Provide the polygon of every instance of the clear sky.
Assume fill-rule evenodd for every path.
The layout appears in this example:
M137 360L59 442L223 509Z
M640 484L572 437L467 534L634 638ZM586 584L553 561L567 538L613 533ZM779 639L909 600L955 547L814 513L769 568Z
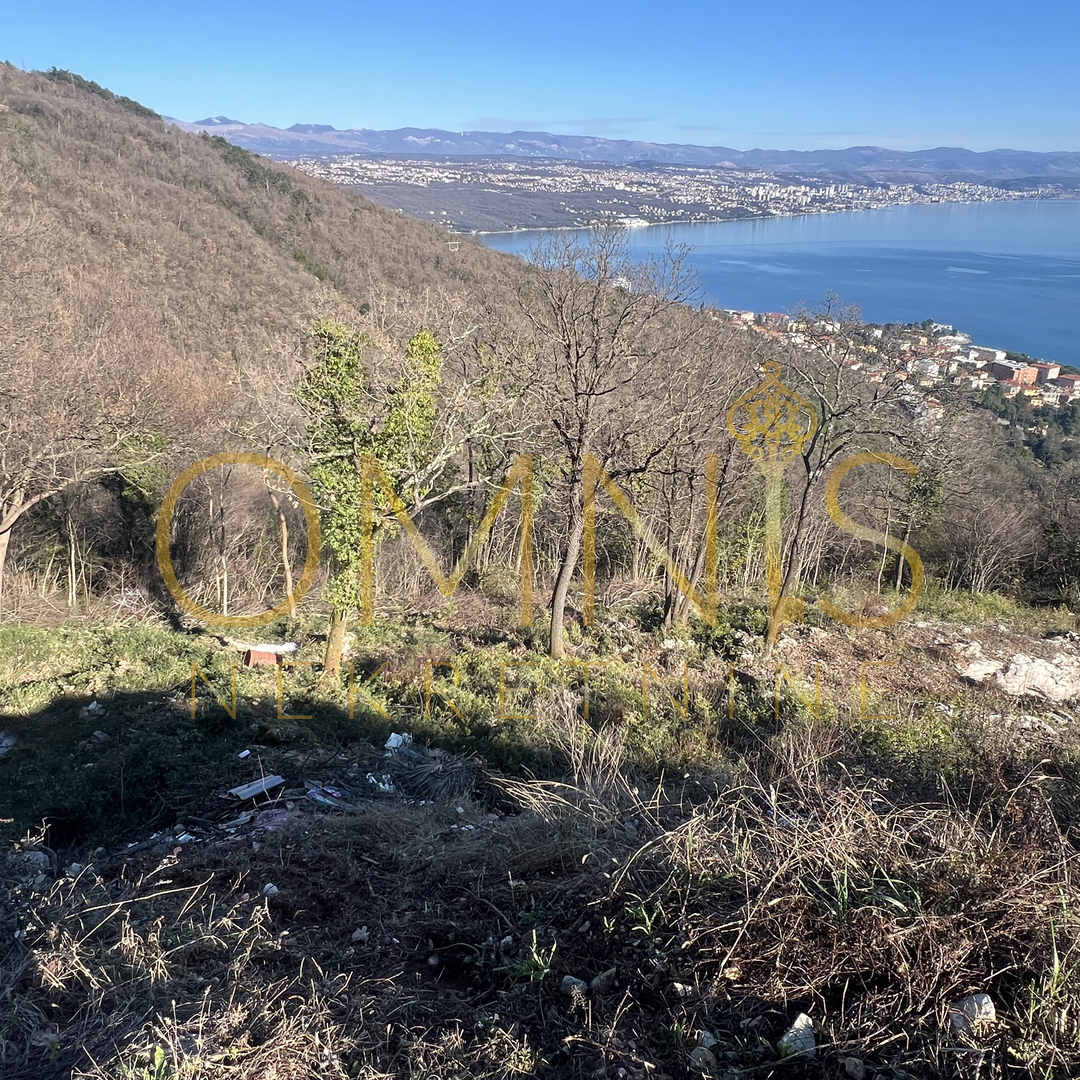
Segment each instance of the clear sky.
M370 128L525 129L725 146L805 149L870 144L909 149L945 145L984 149L1080 150L1080 3L1069 0L1024 4L999 0L834 0L830 3L789 0L677 0L670 4L589 0L547 0L533 3L415 0L346 3L341 0L195 0L182 4L11 0L0 22L0 57L22 67L65 67L176 118L194 121L213 114L283 127L299 122Z

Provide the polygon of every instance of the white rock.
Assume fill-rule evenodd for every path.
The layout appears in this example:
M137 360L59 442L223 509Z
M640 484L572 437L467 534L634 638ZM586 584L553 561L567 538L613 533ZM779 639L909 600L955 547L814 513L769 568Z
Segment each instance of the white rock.
M276 885L272 883L267 883L262 890L262 895L267 897L277 895L280 891Z
M979 658L958 669L960 677L977 683L983 683L1001 671L1004 666L1002 661L986 658Z
M680 997L685 998L693 994L694 988L690 985L678 982L673 982L672 987L673 991Z
M846 1057L842 1059L846 1076L852 1080L864 1080L866 1073L865 1065L861 1059L853 1057Z
M580 995L584 995L588 988L587 984L583 981L567 974L563 979L561 985L561 989L563 993L569 996Z
M1011 659L1007 668L994 676L994 685L1004 692L1016 697L1032 697L1056 703L1060 703L1080 698L1080 660L1061 654L1056 655L1051 661L1018 654Z
M39 851L27 851L22 853L17 857L26 873L40 874L48 871L51 866L51 860L47 853Z
M806 1013L800 1013L795 1019L791 1026L780 1038L778 1045L781 1056L785 1057L797 1054L813 1055L816 1046L812 1020Z

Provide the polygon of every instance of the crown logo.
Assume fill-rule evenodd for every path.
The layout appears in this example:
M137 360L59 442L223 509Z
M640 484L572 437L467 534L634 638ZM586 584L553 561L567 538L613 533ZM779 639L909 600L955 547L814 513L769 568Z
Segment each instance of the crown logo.
M759 468L765 480L765 556L766 581L770 597L770 614L767 642L767 657L785 622L800 622L804 609L803 600L785 594L785 577L783 567L783 473L788 463L801 452L818 428L817 412L811 404L780 381L781 365L773 360L765 363L763 381L736 400L726 413L727 426L746 454Z
M816 411L809 402L780 381L781 365L773 360L764 364L765 377L761 383L739 397L728 410L726 416L727 426L749 458L761 467L785 465L801 452L805 444L816 432L818 423Z

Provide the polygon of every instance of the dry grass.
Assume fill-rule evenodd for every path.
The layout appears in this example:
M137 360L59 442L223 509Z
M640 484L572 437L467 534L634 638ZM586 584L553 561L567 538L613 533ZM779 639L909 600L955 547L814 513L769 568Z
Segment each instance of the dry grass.
M1080 929L1075 822L1057 820L1042 772L962 794L942 786L915 799L897 776L892 783L845 767L851 737L833 722L792 719L722 771L648 780L626 766L621 727L590 728L567 693L538 702L538 716L566 769L559 780L501 779L504 814L489 811L490 801L458 793L451 802L389 799L356 816L302 814L253 848L243 835L108 858L71 879L56 865L39 888L19 881L17 862L2 870L5 903L0 908L0 1068L4 1080L112 1080L547 1076L622 1080L687 1076L702 1030L715 1039L703 1070L714 1077L1070 1078L1080 1074ZM948 1005L974 991L990 994L998 1022L963 1037L949 1026ZM812 1016L818 1045L815 1057L783 1058L778 1039L800 1011ZM565 975L588 982L607 971L610 985L570 995L561 990Z

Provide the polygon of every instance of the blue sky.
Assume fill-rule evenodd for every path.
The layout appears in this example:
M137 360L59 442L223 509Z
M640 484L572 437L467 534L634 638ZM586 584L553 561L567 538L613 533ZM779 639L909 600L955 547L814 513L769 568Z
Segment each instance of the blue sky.
M524 128L709 145L803 149L871 144L907 149L946 145L983 149L1080 150L1080 85L1075 41L1080 40L1080 4L1051 0L1029 6L990 0L902 0L897 3L681 0L669 5L559 0L525 5L486 0L459 5L422 0L353 4L329 0L156 4L103 1L94 4L40 0L10 5L0 24L0 57L23 67L66 67L174 117L193 120L216 114L281 126L312 121L342 127L441 127L451 130Z

